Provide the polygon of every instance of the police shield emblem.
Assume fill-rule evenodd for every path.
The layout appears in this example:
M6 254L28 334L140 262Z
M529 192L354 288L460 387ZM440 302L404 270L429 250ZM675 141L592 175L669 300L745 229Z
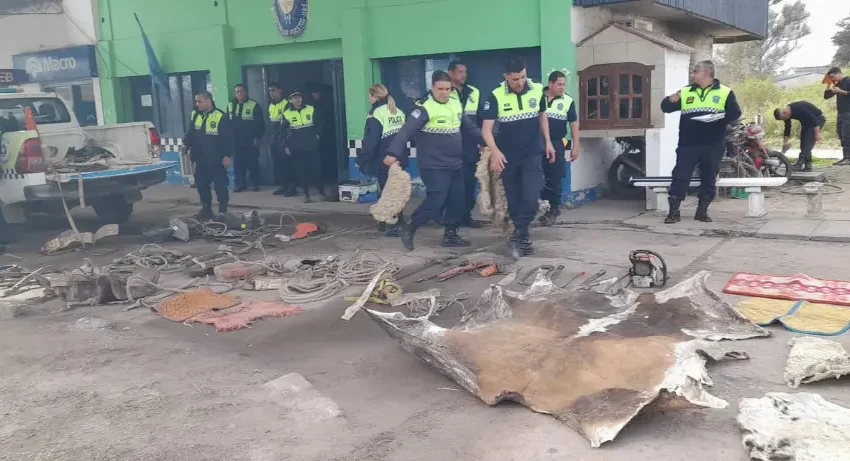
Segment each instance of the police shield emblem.
M537 100L534 98L533 98L529 100L529 106L530 108L535 109L537 106Z
M715 95L712 100L714 104L719 104L721 97L717 95Z
M312 116L309 114L306 115L306 120L309 121L311 120Z
M557 107L557 110L561 111L565 108L564 107L563 103L559 103Z
M211 121L210 124L210 128L213 129L217 128L217 123L215 121Z
M288 37L296 37L301 35L306 28L308 17L308 0L272 0L272 12L279 30L282 35Z

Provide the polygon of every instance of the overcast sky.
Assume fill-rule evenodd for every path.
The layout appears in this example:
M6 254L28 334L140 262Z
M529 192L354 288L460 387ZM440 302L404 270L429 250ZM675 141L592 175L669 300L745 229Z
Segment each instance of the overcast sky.
M836 22L850 15L850 1L844 0L804 0L811 15L809 19L809 25L813 32L801 41L802 47L789 56L785 63L786 67L822 66L830 64L836 48L831 44L831 37L837 31Z

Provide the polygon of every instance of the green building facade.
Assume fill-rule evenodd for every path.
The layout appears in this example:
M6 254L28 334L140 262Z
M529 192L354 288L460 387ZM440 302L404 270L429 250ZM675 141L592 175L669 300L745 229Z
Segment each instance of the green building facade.
M486 92L499 83L502 57L515 52L527 57L530 75L537 79L554 69L575 69L575 47L571 39L571 1L552 0L308 0L307 27L299 37L282 36L275 19L275 9L291 0L99 0L100 38L98 49L105 123L154 119L166 139L178 139L191 106L191 94L205 88L212 91L219 107L225 107L235 83L246 82L253 98L266 105L265 85L275 80L287 90L302 89L307 82L322 84L327 96L327 107L334 112L334 125L337 135L335 152L330 154L329 180L336 166L337 181L358 175L349 157L361 136L369 106L366 90L372 83L385 82L397 100L412 99L425 90L426 75L457 57L469 61L470 82ZM164 70L170 75L171 97L151 91L147 56L134 14L138 16Z

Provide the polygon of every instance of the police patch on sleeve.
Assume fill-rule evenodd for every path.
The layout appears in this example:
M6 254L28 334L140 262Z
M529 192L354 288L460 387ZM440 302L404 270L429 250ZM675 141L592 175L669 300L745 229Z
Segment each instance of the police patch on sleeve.
M484 104L484 109L485 111L489 110L491 106L489 101L486 101Z
M410 116L417 119L421 117L422 114L420 110L419 109L415 109L411 112Z

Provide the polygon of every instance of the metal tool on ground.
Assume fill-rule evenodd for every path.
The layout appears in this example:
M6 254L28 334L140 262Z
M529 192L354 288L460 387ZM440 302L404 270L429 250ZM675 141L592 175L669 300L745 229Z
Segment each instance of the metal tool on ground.
M559 286L559 288L565 288L568 286L577 279L586 275L586 272L581 272L572 278L564 284Z
M447 272L445 271L441 271L425 277L423 277L417 280L416 283L419 283L432 280ZM469 264L469 260L463 260L456 266L459 267L465 266ZM444 262L448 262L447 260Z
M496 284L502 286L507 286L514 282L516 278L518 273L522 270L523 266L516 266L512 271Z
M632 266L628 273L631 278L631 284L636 288L656 288L665 286L668 279L666 261L658 254L649 250L635 250L629 253L629 260Z
M606 274L606 270L601 270L589 278L584 281L581 285L584 286L588 286L590 285Z
M556 267L554 271L552 271L549 275L550 280L554 283L554 282L560 275L564 269L566 267L562 264L561 264Z
M543 275L547 276L552 273L556 268L552 265L542 265L531 269L529 271L519 282L522 286L531 286L536 278L537 274L544 270Z
M459 266L449 270L442 273L437 276L437 282L444 282L461 274L466 273L474 272L490 265L490 263L485 261L478 261L468 264Z

